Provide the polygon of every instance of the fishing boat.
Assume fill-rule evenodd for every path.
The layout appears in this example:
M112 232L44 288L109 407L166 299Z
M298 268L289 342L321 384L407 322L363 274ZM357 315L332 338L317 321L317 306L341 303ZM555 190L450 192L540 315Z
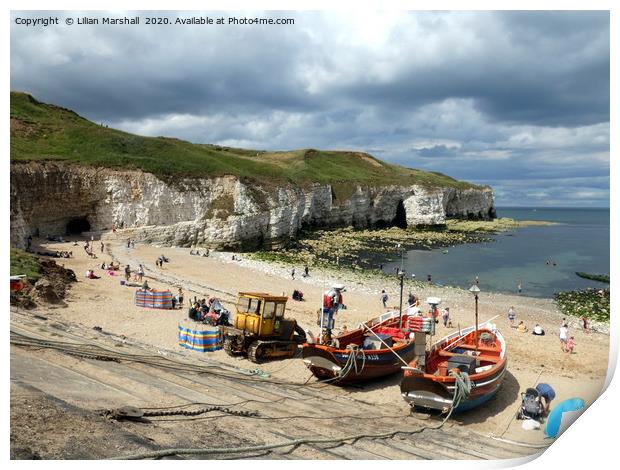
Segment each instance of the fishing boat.
M477 328L473 326L464 330L456 332L436 342L426 354L425 363L423 367L414 360L404 371L404 375L401 385L401 393L404 399L412 408L432 409L444 412L462 412L483 404L495 395L502 384L507 368L506 342L504 338L489 320Z
M25 275L17 275L15 276L10 276L10 289L11 291L18 292L24 289L25 285L24 281Z
M302 347L302 359L316 378L334 383L343 384L368 380L396 373L414 357L414 342L409 336L409 327L412 322L421 320L420 316L407 312L391 311L361 324L359 328L344 332L337 336L333 337L329 344L313 343L305 343Z

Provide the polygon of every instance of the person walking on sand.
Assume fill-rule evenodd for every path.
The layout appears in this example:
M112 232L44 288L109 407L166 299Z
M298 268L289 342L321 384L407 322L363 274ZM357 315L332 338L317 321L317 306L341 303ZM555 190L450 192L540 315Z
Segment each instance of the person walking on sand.
M308 265L305 265L304 270L304 277L308 277L309 275L309 269Z
M389 298L388 294L384 291L386 290L382 290L381 293L381 297L380 297L384 308L387 309L387 302Z
M144 274L144 268L142 264L139 264L139 267L137 272L138 276L138 281L141 282L142 282Z
M568 351L567 347L568 335L568 327L563 324L560 328L559 331L560 347L563 352L567 352Z
M102 241L100 245L101 251L101 253L104 253L104 244Z
M127 282L130 280L131 271L130 266L128 263L125 268L125 278Z
M294 267L291 271L291 276L292 280L295 280L295 269Z
M445 307L442 312L442 316L444 327L447 327L449 322L449 317L450 313L449 311L449 307Z
M511 324L512 327L514 325L514 321L516 317L516 313L513 306L511 306L508 311L507 317Z
M183 307L184 296L182 288L179 288L178 291L178 304L180 309L184 308Z
M576 343L574 339L574 336L572 336L567 340L566 347L566 352L570 353L568 354L572 354L574 353L574 349L576 345Z
M588 334L589 332L589 323L588 319L585 315L581 317L582 323L582 325L584 333Z

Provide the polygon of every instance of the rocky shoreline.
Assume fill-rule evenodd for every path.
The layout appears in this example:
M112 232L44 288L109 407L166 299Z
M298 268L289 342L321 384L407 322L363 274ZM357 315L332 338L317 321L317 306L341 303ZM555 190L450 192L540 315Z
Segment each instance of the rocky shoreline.
M298 237L285 243L270 251L257 251L251 256L257 259L267 261L280 261L288 263L299 263L310 266L343 267L355 269L377 269L383 264L398 258L403 250L428 250L436 248L447 248L463 244L493 242L492 234L532 225L552 225L552 222L534 221L516 221L508 217L489 221L448 220L445 226L420 227L403 229L398 227L367 229L362 230L351 227L336 229L307 231L300 233Z

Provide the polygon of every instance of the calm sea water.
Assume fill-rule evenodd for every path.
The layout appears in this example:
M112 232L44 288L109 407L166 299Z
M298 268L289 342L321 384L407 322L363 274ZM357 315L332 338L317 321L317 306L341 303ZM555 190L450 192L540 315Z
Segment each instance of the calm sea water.
M517 293L517 284L522 283L522 295L538 297L552 297L554 292L589 287L602 287L606 285L575 276L576 271L597 274L609 274L610 264L610 238L609 209L497 208L498 217L509 217L518 220L541 220L561 223L560 225L522 228L492 236L494 242L462 245L448 248L427 251L413 250L404 254L404 267L408 274L415 273L418 280L426 280L427 274L432 274L433 283L463 287L471 286L477 274L480 280L480 286L482 290ZM400 265L400 260L385 264L385 273Z

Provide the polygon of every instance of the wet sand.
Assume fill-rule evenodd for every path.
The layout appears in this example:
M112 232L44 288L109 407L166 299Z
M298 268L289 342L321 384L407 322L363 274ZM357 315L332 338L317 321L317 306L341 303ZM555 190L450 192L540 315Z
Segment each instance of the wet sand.
M303 266L295 266L296 280L291 279L291 266L254 261L238 254L240 261L232 261L232 253L213 253L208 257L190 256L189 249L137 245L132 249L126 248L126 235L104 234L105 253L101 254L99 241L95 240L97 259L90 259L83 250L83 241L76 247L71 242L57 243L35 240L35 246L52 250L72 250L75 258L56 260L76 272L79 281L70 289L65 308L39 307L54 318L77 323L87 328L100 327L104 330L164 350L173 350L186 356L216 360L242 368L255 369L256 365L243 358L230 358L222 351L203 353L188 351L177 344L177 325L187 322L187 308L172 311L144 309L134 305L134 288L121 286L122 271L111 277L99 268L102 262L114 259L135 269L142 262L150 286L157 289L184 290L186 308L190 298L215 295L232 311L238 291L257 291L291 295L294 289L303 290L305 301L297 302L289 299L286 316L295 318L305 329L317 334L316 312L320 305L323 290L335 282L342 282L348 287L343 299L348 308L337 315L337 327L355 328L357 324L384 312L380 299L381 288L389 292L389 306L398 306L398 278L368 278L350 273L312 269L308 278L301 277ZM479 316L481 321L498 316L494 321L507 340L509 372L497 396L480 408L453 418L456 422L486 435L493 435L522 442L544 443L543 431L522 431L520 421L513 419L520 402L520 393L539 382L550 383L557 392L556 403L570 397L582 397L588 405L598 397L606 376L609 350L609 336L601 333L583 334L576 319L570 319L570 332L577 342L576 353L571 355L561 352L557 333L562 317L552 300L487 292L480 285ZM441 297L443 306L450 307L453 329L438 326L438 338L474 323L474 301L469 291L406 281L405 297L410 290L423 299L432 296ZM393 404L396 414L410 412L399 391L400 376L395 376L357 388L346 388L351 395L367 402ZM304 382L311 375L299 358L261 363L260 368L275 377L293 382ZM547 336L539 337L510 328L506 314L510 306L514 306L518 321L523 320L530 329L538 322L545 330ZM155 267L155 261L161 253L171 260L161 268ZM84 274L90 267L102 278L95 280L85 279Z

